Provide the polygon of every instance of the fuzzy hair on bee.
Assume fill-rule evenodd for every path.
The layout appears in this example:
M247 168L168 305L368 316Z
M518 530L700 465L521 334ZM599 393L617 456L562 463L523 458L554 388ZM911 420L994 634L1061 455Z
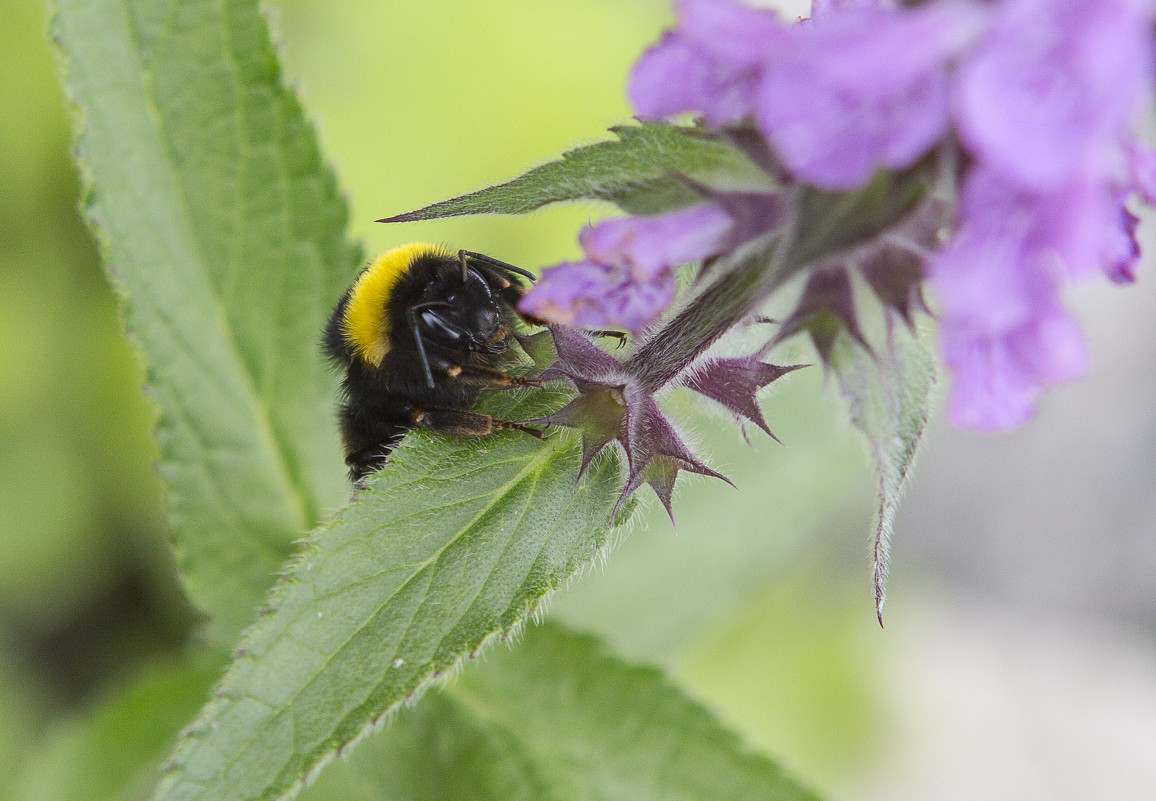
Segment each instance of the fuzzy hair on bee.
M537 380L508 374L501 368L518 320L534 323L517 312L517 303L527 289L521 281L534 279L530 273L494 258L464 250L454 253L436 244L412 243L389 250L369 263L337 304L324 333L324 351L344 373L338 419L351 478L355 483L384 465L387 456L409 429L419 426L459 436L485 436L496 430L517 430L542 438L542 432L518 423L496 419L471 409L481 389L541 385Z

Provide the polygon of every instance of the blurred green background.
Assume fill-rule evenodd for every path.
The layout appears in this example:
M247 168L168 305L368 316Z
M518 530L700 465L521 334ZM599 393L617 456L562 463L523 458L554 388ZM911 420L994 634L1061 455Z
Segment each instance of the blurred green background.
M991 773L960 767L977 755L961 745L976 699L998 699L1006 683L1000 660L1026 647L1028 656L1076 652L1091 638L1108 660L1121 653L1137 665L1129 703L1141 717L1156 708L1156 668L1151 663L1151 607L1142 599L1121 612L1090 601L1072 612L1088 634L1035 644L1041 618L1032 603L1004 607L994 578L971 597L951 549L901 545L886 636L874 624L868 576L871 488L860 447L817 369L769 392L763 408L786 449L755 433L749 449L730 422L677 396L670 399L701 448L741 489L707 481L684 481L676 503L677 534L655 504L608 564L554 599L551 610L571 623L603 633L624 655L665 665L730 724L818 787L846 798L957 797L943 788L984 788L967 777L1021 769L1028 776L1068 748L1087 754L1077 737L1035 762L1011 759ZM28 785L28 772L84 764L67 739L97 721L102 702L128 688L147 697L155 672L187 658L196 615L183 604L167 551L162 489L152 469L151 409L141 390L142 372L122 333L115 301L77 211L77 180L69 156L69 128L39 0L6 0L0 43L0 456L0 789ZM320 138L349 194L353 233L371 253L417 238L485 252L526 267L547 266L577 254L576 230L607 209L589 206L556 207L525 218L478 218L388 227L371 221L508 178L630 118L623 90L631 63L672 18L665 0L536 0L399 2L282 0L269 9L290 77L318 125ZM943 432L939 457L929 456L933 493L915 497L917 531L900 529L902 538L942 527L934 514L959 485L960 436ZM1156 781L1143 759L1111 766L1117 780ZM986 798L1068 798L1069 781L1053 796L1023 794L1005 780ZM1028 733L1051 719L1028 711L1008 725ZM1153 725L1138 724L1128 742L1141 748L1156 741ZM991 491L971 486L978 507L990 501L1006 482ZM1071 630L1062 609L1046 631ZM1058 703L1069 685L1061 683L1040 704ZM1115 695L1088 715L1115 714ZM1103 664L1091 662L1085 671L1108 682ZM1003 531L980 516L976 533ZM96 782L76 798L102 798ZM1138 531L1150 535L1153 521L1140 515ZM969 469L986 470L973 451ZM988 661L967 662L988 648Z

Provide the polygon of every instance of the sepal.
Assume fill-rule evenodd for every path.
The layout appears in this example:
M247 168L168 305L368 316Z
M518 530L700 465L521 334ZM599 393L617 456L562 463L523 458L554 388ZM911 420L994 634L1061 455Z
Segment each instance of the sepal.
M720 404L738 416L754 423L775 441L779 441L767 424L757 401L758 391L784 375L807 365L780 366L763 362L753 357L712 359L691 371L683 381L683 385Z
M693 453L659 407L652 391L613 356L600 348L581 330L563 326L551 326L557 352L556 362L541 374L543 379L567 379L581 393L558 412L531 422L577 428L583 443L583 473L599 452L613 441L620 444L627 458L628 473L625 485L614 509L615 516L625 500L644 484L651 486L673 520L671 500L678 473L683 470L729 481L725 476L709 467ZM756 390L793 368L779 368L749 360L717 360L707 366L705 376L728 376L735 386L763 382L749 390L752 405ZM740 405L735 388L723 388L716 393ZM739 369L730 362L753 362L761 367L745 366L748 376L738 376Z
M924 274L923 259L918 255L893 244L883 244L859 261L859 268L863 277L884 306L900 316L909 329L914 332L914 316L916 312L930 313L922 293Z
M853 285L847 269L843 267L816 270L808 278L797 306L783 322L768 349L804 330L809 333L821 357L828 365L835 339L840 331L844 331L867 351L871 349L860 328L855 307Z

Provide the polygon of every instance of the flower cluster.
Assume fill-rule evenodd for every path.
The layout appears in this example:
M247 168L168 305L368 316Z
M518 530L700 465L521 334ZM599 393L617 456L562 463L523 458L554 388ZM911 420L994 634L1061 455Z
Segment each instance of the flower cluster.
M1156 154L1132 139L1128 131L1154 69L1150 0L944 0L904 6L882 0L815 0L811 18L788 26L773 13L732 0L680 0L679 24L638 60L628 90L641 118L663 118L687 112L699 115L707 131L757 138L769 157L760 161L781 187L801 185L837 193L856 190L883 170L906 170L936 148L962 148L955 179L961 187L954 235L935 251L920 252L931 240L895 252L896 236L879 235L876 249L858 247L855 266L883 300L909 320L919 285L928 279L938 301L942 354L954 377L948 415L959 425L990 431L1012 428L1028 419L1043 388L1081 375L1088 363L1084 339L1060 298L1065 281L1101 274L1121 284L1133 280L1139 255L1129 198L1156 201ZM657 318L674 298L673 268L685 262L731 256L761 228L748 221L767 197L750 196L750 203L704 191L702 204L652 217L637 216L600 223L582 233L585 260L548 271L523 308L544 320L640 331ZM827 259L809 279L803 300L779 338L802 328L805 316L819 309L844 321L843 330L857 337L848 285Z
M1129 126L1154 68L1151 38L1152 8L1143 0L1007 0L992 7L984 36L958 66L952 97L956 129L973 162L963 182L958 235L930 263L931 280L940 304L940 333L944 359L955 375L948 413L955 423L983 430L1006 430L1029 419L1043 387L1077 377L1087 369L1088 353L1080 330L1060 299L1063 281L1103 274L1120 284L1133 281L1140 250L1134 237L1136 219L1124 203L1137 190L1150 202L1151 160L1148 150L1129 138Z

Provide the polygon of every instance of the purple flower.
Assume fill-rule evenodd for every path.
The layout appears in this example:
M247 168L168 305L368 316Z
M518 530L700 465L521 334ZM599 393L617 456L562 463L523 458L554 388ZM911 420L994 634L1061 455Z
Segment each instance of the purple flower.
M1109 213L1111 220L1106 223L1102 252L1104 269L1109 279L1118 284L1129 284L1135 282L1137 269L1141 258L1141 250L1136 235L1140 219L1127 206L1127 201L1134 194L1149 205L1156 204L1156 150L1132 139L1124 145L1125 172L1126 176L1114 193L1112 207Z
M940 301L940 336L945 362L955 375L948 412L955 424L987 431L1008 430L1025 422L1033 412L1035 400L1045 386L1075 379L1087 370L1087 352L1078 328L1059 302L1059 289L1066 273L1083 273L1089 267L1072 268L1073 259L1095 259L1095 270L1103 267L1106 228L1087 224L1089 193L1080 185L1063 192L1037 196L1016 190L991 171L976 169L969 178L964 191L961 231L931 263L931 280Z
M1128 189L1137 193L1147 204L1156 205L1156 150L1133 139L1125 145L1125 154L1127 163Z
M878 167L906 168L943 138L949 127L947 62L981 31L984 15L976 5L952 2L901 11L879 6L828 8L811 24L792 27L789 47L766 66L755 102L758 126L794 174L802 180L827 189L847 189L862 185Z
M897 310L911 310L913 285L926 273L940 300L943 354L955 375L950 414L959 424L998 431L1024 422L1044 388L1082 374L1088 362L1080 330L1061 304L1065 283L1102 275L1120 284L1134 281L1140 253L1136 238L1137 218L1127 206L1133 196L1156 203L1156 152L1129 139L1128 126L1156 68L1152 45L1153 0L952 0L915 4L886 0L813 0L812 21L784 27L771 15L728 0L682 0L679 26L643 57L632 76L631 97L646 117L698 110L715 127L752 121L773 151L762 160L770 170L831 191L863 186L877 170L907 168L940 143L958 137L966 152L957 234L925 267L887 258L870 277ZM624 297L679 264L747 238L748 220L771 218L738 196L720 202L732 220L637 228L630 218L583 234L588 263L604 266L618 295L599 289L605 297ZM842 330L854 333L853 317L844 309ZM900 276L882 268L897 265L907 271ZM731 129L736 140L755 132Z
M995 5L991 32L960 68L955 93L955 114L964 141L978 158L1025 187L1053 190L1087 174L1107 175L1141 92L1152 74L1151 7L1145 0L1006 0Z
M881 7L894 8L896 4L893 0L813 0L810 16L812 20L821 19L827 15L851 8L870 8Z
M579 238L587 258L580 262L563 264L546 271L539 283L520 303L522 310L540 319L590 328L623 328L637 333L657 317L673 302L675 283L674 267L703 259L718 252L732 226L731 218L720 208L710 204L695 206L658 216L637 216L608 220L584 229Z
M676 283L673 272L668 270L645 281L632 280L620 269L590 261L562 263L546 271L541 281L520 303L520 309L536 318L554 323L570 324L592 329L617 328L638 331L670 305L674 296Z
M635 66L628 91L632 103L640 116L647 118L661 118L689 111L701 113L710 124L723 125L739 121L751 114L754 95L764 61L786 40L786 29L772 12L754 9L735 0L683 0L678 5L680 26L647 51Z
M1118 284L1130 284L1136 282L1136 272L1141 259L1141 252L1136 233L1140 219L1125 206L1125 197L1120 197L1117 209L1119 216L1118 225L1107 230L1103 255L1105 272L1111 281Z
M1097 276L1108 270L1109 257L1117 252L1116 238L1125 227L1121 213L1122 197L1109 183L1084 178L1050 191L1032 191L1019 188L994 171L981 165L974 168L966 179L962 204L962 217L965 227L969 225L988 232L999 231L995 236L1006 237L1006 232L1015 231L1025 244L1025 252L1036 258L1048 261L1059 278L1061 274L1076 280Z
M955 375L948 404L948 417L955 425L987 432L1009 431L1028 421L1034 413L1035 402L1045 385L1074 379L1085 372L1088 359L1085 344L1078 327L1066 312L1057 306L1042 307L1020 325L998 336L986 335L946 325L941 328L941 343L945 362Z
M730 216L717 206L704 204L690 207L667 214L647 217L637 216L608 220L582 230L579 239L587 257L596 262L623 267L636 279L646 280L662 270L702 259L717 252L732 225Z
M1156 154L1127 138L1127 129L1154 66L1151 38L1152 9L1146 0L1005 0L993 6L991 30L959 68L954 94L955 117L964 143L976 162L966 180L959 235L933 262L933 282L942 305L941 338L946 363L956 374L948 413L957 424L987 430L1005 430L1027 420L1043 387L1080 376L1087 367L1087 353L1079 328L1059 303L1062 282L1102 274L1119 283L1133 282L1140 255L1135 235L1137 219L1125 204L1132 192L1151 202L1156 196Z
M941 327L963 329L986 336L1000 336L1021 325L1054 297L1059 277L1059 266L1048 246L1035 235L1027 218L1013 215L1002 219L994 207L992 214L966 220L960 232L945 250L936 255L930 266L931 281L939 301Z

